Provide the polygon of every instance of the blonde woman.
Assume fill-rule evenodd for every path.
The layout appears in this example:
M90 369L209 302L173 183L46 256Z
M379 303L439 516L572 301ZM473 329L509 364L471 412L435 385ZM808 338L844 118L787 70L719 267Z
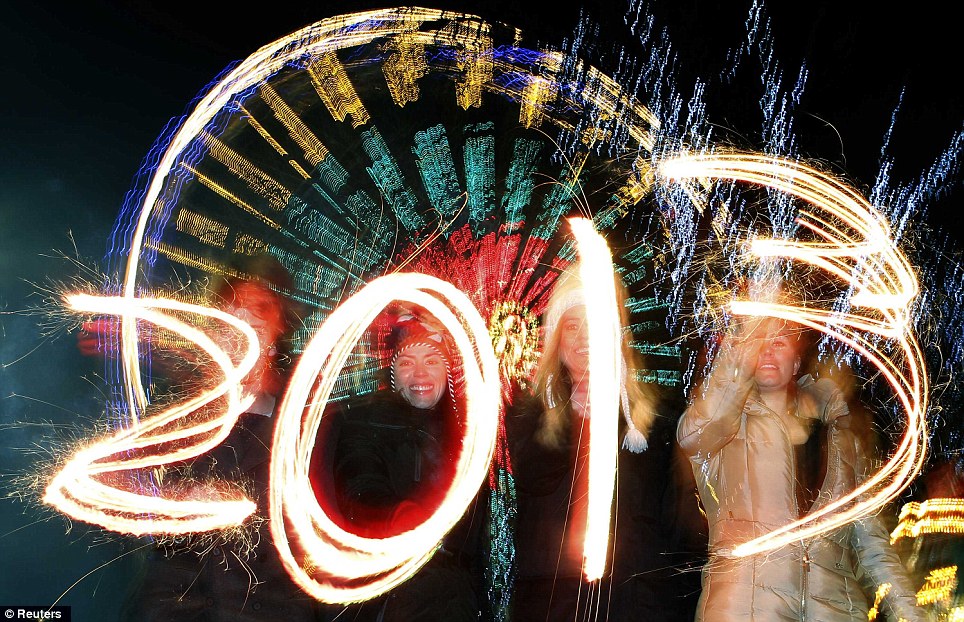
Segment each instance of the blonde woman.
M673 620L682 618L670 612L677 603L665 597L670 586L668 536L663 515L667 506L671 448L670 425L658 425L656 392L627 375L636 366L628 341L623 344L619 445L610 449L618 452L617 481L606 576L600 581L589 583L582 578L583 542L585 527L589 438L588 369L587 317L582 284L575 270L560 275L544 316L544 343L533 394L516 398L506 421L519 504L516 539L517 573L512 604L512 620Z

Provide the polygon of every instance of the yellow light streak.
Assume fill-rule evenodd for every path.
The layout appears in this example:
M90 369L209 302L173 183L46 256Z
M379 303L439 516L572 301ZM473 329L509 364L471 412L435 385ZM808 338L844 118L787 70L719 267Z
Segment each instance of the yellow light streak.
M375 279L333 311L308 344L294 372L278 416L270 470L270 528L285 568L301 588L323 602L344 603L368 599L389 590L410 577L432 556L441 539L461 517L485 479L495 446L501 392L498 365L485 323L466 295L447 282L423 274L397 273ZM454 339L463 360L466 408L463 440L454 480L437 510L425 522L407 532L386 538L365 538L339 528L318 504L309 480L308 469L316 437L328 398L339 373L355 344L380 311L396 299L422 306L445 326Z
M153 249L174 261L193 268L197 268L213 274L225 274L225 268L207 258L192 252L184 250L176 246L162 242L155 244L145 244L145 249Z
M556 83L534 75L527 83L523 91L522 100L520 104L519 122L525 127L530 128L538 128L542 123L544 116L543 107L556 96Z
M487 24L481 24L481 29L477 28L471 30L466 26L461 26L462 32L457 32L462 35L454 38L458 41L472 41L474 45L460 53L457 65L464 73L463 77L456 82L456 97L458 105L465 109L481 106L483 86L492 82L493 73L493 53Z
M570 218L569 222L576 240L579 257L579 270L588 321L590 442L587 514L583 554L584 558L583 571L587 581L599 580L604 573L607 552L616 473L619 412L619 381L621 374L620 326L611 253L604 238L596 232L590 220L581 218Z
M287 156L288 153L258 120L244 106L239 104L238 109L242 111L250 126L281 156Z
M957 575L957 565L934 569L929 572L922 586L916 595L917 605L922 606L943 603L949 603L957 587L958 582Z
M286 127L292 140L302 148L305 159L313 168L326 159L331 153L328 149L283 98L271 87L267 84L262 84L258 92L260 97L270 106L277 120Z
M415 36L406 33L397 37L394 43L395 50L383 64L382 69L388 87L394 102L401 107L410 102L417 101L420 95L418 80L428 73L428 64L425 57L425 46L417 40Z
M134 534L183 534L227 528L241 524L257 507L236 487L222 491L220 486L215 499L177 499L166 497L163 484L156 495L118 488L116 483L125 479L116 475L178 462L198 456L216 446L226 438L237 419L251 403L251 398L242 394L241 381L255 365L259 352L257 335L249 325L229 314L205 307L168 299L140 299L75 295L67 298L68 306L76 312L114 315L134 321L143 320L171 331L196 344L207 354L224 375L224 381L184 402L132 423L130 427L91 442L74 453L47 485L43 501L71 517L118 532ZM228 353L203 331L164 312L173 311L204 316L225 323L243 336L243 356L238 364L234 363ZM205 495L210 497L210 487L205 487Z
M323 55L310 65L308 69L311 81L319 97L326 106L333 118L339 121L344 121L349 114L352 118L351 125L355 128L365 124L370 120L370 116L358 95L345 69L335 52L331 51Z
M208 153L215 159L223 164L233 174L239 179L243 180L248 187L266 200L268 205L277 212L281 212L287 207L291 193L284 185L224 143L218 138L208 133L204 132L202 136L208 149ZM202 182L217 193L243 208L242 202L232 199L228 191L211 185L209 178L203 178ZM258 215L262 219L266 218Z
M964 499L950 498L935 498L920 502L911 502L905 505L900 512L898 524L891 534L891 544L904 537L916 538L921 535L935 533L944 533L955 534L964 533Z
M506 381L505 389L514 381L525 381L530 380L538 358L538 319L523 305L515 301L503 300L493 306L488 323L494 350L500 364L500 370Z
M910 325L910 305L918 293L918 282L911 266L890 235L886 222L860 193L817 170L792 160L756 154L720 154L716 155L688 155L666 159L658 169L665 182L710 179L725 179L752 183L782 191L810 205L798 213L797 222L821 241L812 243L795 240L755 240L750 247L750 254L758 258L781 257L813 265L835 278L842 288L852 287L855 292L849 300L854 312L840 312L757 301L735 300L730 305L735 315L776 317L807 326L847 344L873 364L893 388L906 414L906 429L891 458L855 490L795 522L736 547L732 553L739 557L772 550L792 541L814 537L871 514L896 497L907 486L923 465L927 439L925 415L929 391L922 352ZM890 355L871 337L875 335L890 341L898 354Z
M890 591L893 585L889 583L884 583L879 585L875 593L875 600L873 605L868 612L868 621L872 622L877 619L877 616L880 611L880 606L884 599Z
M187 209L183 209L178 212L175 225L177 230L194 237L207 244L218 247L223 249L229 232L229 227L215 220Z
M281 226L276 222L268 217L256 208L229 191L212 179L206 176L193 167L184 165L184 170L188 171L204 186L219 196L254 216L270 227L276 230L280 230Z

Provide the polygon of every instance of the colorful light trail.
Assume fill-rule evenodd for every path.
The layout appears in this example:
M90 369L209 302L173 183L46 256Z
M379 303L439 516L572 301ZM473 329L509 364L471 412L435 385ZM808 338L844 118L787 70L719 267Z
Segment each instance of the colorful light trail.
M573 73L566 55L511 47L496 53L488 26L473 17L423 9L361 12L319 22L267 45L233 69L206 94L165 145L131 219L123 227L123 295L118 298L73 298L78 312L114 314L120 318L123 385L131 426L79 449L49 484L44 500L74 518L126 533L186 533L238 526L255 507L235 489L207 502L112 486L112 476L196 457L222 441L247 403L239 386L258 351L248 329L215 310L141 296L150 257L159 252L172 262L210 272L220 267L211 255L268 249L296 268L300 295L320 309L305 327L307 345L282 406L271 466L270 525L287 570L306 591L327 602L353 602L386 592L417 571L481 485L492 458L498 423L499 370L484 321L456 286L416 274L371 275L428 266L459 275L461 290L476 296L475 306L523 304L504 316L511 319L541 305L555 275L580 253L584 283L610 283L614 260L597 230L610 228L652 190L654 169L659 183L723 178L772 188L810 204L797 220L817 241L755 240L748 253L757 258L784 258L815 266L854 294L846 301L856 312L733 301L734 314L785 318L815 328L860 352L890 381L906 414L907 429L893 457L858 490L798 522L735 549L738 556L764 552L791 540L814 536L870 513L897 495L922 466L927 436L923 418L929 396L922 355L910 328L910 309L918 290L915 273L893 240L886 223L862 196L820 172L788 159L751 154L682 156L653 161L648 153L659 139L659 120L608 77L587 66ZM438 316L456 337L466 365L467 430L456 481L438 512L413 531L384 539L364 539L338 528L318 505L307 481L308 458L336 377L373 316L393 299L419 303ZM389 55L379 68L397 108L425 99L418 81L435 70L454 84L457 107L479 107L482 93L501 95L519 107L518 123L527 128L580 128L566 137L585 151L555 153L532 134L498 143L493 120L455 128L430 120L405 142L375 126L379 107L354 71L365 64L358 50L377 41ZM584 553L587 580L603 576L614 485L620 334L614 297L608 289L586 296L592 324L590 499ZM208 354L225 378L216 388L154 415L144 389L138 322L154 323L193 342ZM329 117L358 129L363 175L345 169L325 137L300 118L285 90L268 83L302 62ZM578 202L591 150L614 142L624 148L613 161L633 161L632 173L604 184L609 202L595 207L593 220L572 219L577 245L555 246L559 222L571 211L592 211ZM243 332L250 346L238 364L209 337L164 311L210 316ZM531 330L513 343L504 324L502 348L515 358L502 361L505 377L532 368ZM231 139L251 127L283 165L254 150L245 154ZM235 132L217 133L228 112L241 110ZM180 203L182 189L191 182L208 190ZM406 180L399 154L417 155L407 168L419 173ZM537 194L538 184L556 176L552 193ZM569 165L551 170L544 164L561 154ZM706 205L703 189L691 187L694 204ZM358 54L354 65L338 60L343 49ZM662 303L654 298L633 301L637 307ZM209 208L218 198L234 212ZM462 209L468 224L455 225ZM305 192L318 202L307 207Z
M621 363L621 330L611 255L605 239L597 233L588 219L572 218L569 222L576 240L579 256L579 269L588 320L590 441L587 513L583 550L584 564L583 572L588 581L599 580L605 572L616 471L618 438L620 381L623 377Z
M304 590L324 602L350 602L368 599L388 590L411 576L432 556L441 539L461 517L485 480L494 450L498 426L501 391L498 366L485 322L465 295L450 284L430 276L411 273L397 273L374 280L338 307L320 328L301 357L280 410L272 452L270 506L272 534L288 572ZM317 432L335 380L352 348L379 312L396 299L422 306L445 326L455 341L464 363L466 412L463 441L452 486L436 511L422 524L407 532L386 538L365 538L340 529L318 504L309 480L308 468Z

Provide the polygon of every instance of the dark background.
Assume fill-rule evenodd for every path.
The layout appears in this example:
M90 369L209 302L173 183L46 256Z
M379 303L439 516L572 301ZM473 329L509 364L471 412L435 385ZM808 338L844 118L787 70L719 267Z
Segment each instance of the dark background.
M63 594L60 604L73 606L74 620L112 620L133 565L129 553L138 542L90 530L39 508L24 477L38 474L51 457L51 448L90 431L102 412L100 365L77 354L66 320L30 311L46 304L46 291L83 274L81 264L101 268L113 222L143 158L168 121L186 112L188 104L228 63L245 58L257 48L311 22L341 13L386 6L373 2L267 3L252 6L183 2L115 4L94 0L86 2L19 2L0 11L3 88L0 104L0 410L0 551L0 604L51 604ZM938 156L964 121L964 103L958 89L959 36L952 9L923 4L890 13L877 4L819 1L771 6L775 51L787 74L795 75L804 60L811 72L798 116L802 155L819 158L864 188L873 185L880 165L881 146L903 89L905 99L893 129L894 178L913 179ZM718 74L728 51L742 43L748 1L666 0L649 4L658 24L666 28L680 58L677 75L681 92L689 93L694 77ZM579 24L579 5L498 0L494 2L425 2L424 6L457 10L519 27L535 41L560 46ZM708 116L754 143L759 132L758 95L749 88L713 101ZM610 1L604 9L585 8L600 30L597 65L611 71L619 46L635 43L623 21L624 4ZM926 218L933 227L959 239L956 204L962 192L952 183L947 197L931 206Z

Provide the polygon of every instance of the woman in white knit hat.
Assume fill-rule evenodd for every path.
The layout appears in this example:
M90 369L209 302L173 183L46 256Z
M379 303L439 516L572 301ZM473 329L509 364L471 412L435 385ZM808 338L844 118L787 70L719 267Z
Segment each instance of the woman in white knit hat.
M585 299L579 275L574 268L560 275L543 316L544 340L532 396L516 398L508 413L507 426L514 474L518 492L518 519L516 532L517 572L512 603L512 620L673 620L681 618L673 611L671 562L667 556L669 532L665 527L669 473L672 450L669 424L656 426L657 392L629 377L629 370L640 368L633 361L633 352L625 339L622 350L619 445L611 449L618 452L617 481L605 578L589 583L582 576L588 461L590 407L587 400L589 351Z

